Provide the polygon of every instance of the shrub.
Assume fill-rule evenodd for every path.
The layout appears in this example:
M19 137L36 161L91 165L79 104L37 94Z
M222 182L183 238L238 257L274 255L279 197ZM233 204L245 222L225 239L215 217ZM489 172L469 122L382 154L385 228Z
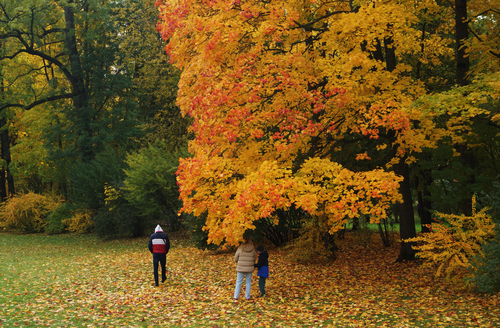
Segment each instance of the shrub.
M45 227L45 232L49 234L58 234L63 232L67 230L67 225L65 224L65 220L70 219L73 215L76 209L74 205L68 203L64 203L59 205L47 216L47 224Z
M67 230L74 232L91 232L94 226L94 223L92 219L92 211L88 210L78 209L80 210L75 211L72 216L68 218L63 220L62 223L67 226Z
M123 196L119 190L119 189L107 184L105 186L105 193L106 197L104 206L99 209L95 218L95 230L98 235L103 238L114 238L135 237L144 235L146 227L151 226L152 221L147 218L139 216L137 208L129 203Z
M451 215L436 213L446 222L430 224L431 232L425 233L418 237L405 240L405 242L419 242L423 244L413 247L418 251L417 256L426 260L427 264L438 264L438 269L435 276L440 276L445 272L448 279L454 270L461 268L472 268L470 260L475 256L484 254L480 246L494 237L494 224L490 216L486 214L486 207L477 213L476 208L476 199L474 195L472 199L472 216L458 215Z
M179 158L187 156L187 153L171 153L163 142L157 142L142 149L137 153L131 154L127 157L126 162L130 168L125 170L126 177L124 182L125 186L121 189L123 196L127 201L138 209L137 214L145 219L149 221L160 222L166 221L168 227L174 231L179 230L181 223L177 213L183 204L179 199L179 195L175 172L177 171L179 163Z
M279 209L274 213L274 217L262 218L255 222L256 229L255 234L259 236L264 236L276 246L280 246L298 237L302 224L303 217L308 214L304 211L293 206L285 210ZM258 236L253 238L258 239Z
M29 193L10 198L0 210L0 226L9 231L30 232L43 232L45 227L47 224L47 219L50 213L55 210L62 201L58 198L29 192Z
M107 151L97 154L95 158L89 162L78 162L71 167L70 174L70 197L72 202L76 204L79 208L92 209L96 210L104 205L105 194L104 187L106 183L115 183L118 181L123 181L124 175L123 169L126 167L123 160L123 156L117 153L114 149L108 148Z
M293 241L294 248L290 255L298 261L307 261L320 258L325 259L336 259L336 252L338 248L335 242L336 236L328 231L328 216L314 216L304 215L302 226L300 232L300 236Z

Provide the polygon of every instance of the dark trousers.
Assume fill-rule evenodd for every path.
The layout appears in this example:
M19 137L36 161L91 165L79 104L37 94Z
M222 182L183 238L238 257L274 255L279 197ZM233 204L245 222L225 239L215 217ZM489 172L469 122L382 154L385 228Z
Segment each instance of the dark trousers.
M160 263L161 266L162 272L162 283L166 278L166 254L158 253L153 253L153 261L154 273L155 285L159 285L158 267Z
M264 295L265 293L265 287L266 279L268 278L263 277L259 277L259 281L258 283L261 295Z

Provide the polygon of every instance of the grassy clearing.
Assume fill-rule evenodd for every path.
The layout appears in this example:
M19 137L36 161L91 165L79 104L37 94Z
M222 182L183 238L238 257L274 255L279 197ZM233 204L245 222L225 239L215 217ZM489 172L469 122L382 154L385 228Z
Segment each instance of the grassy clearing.
M423 269L417 264L394 264L399 245L384 249L374 237L370 248L354 246L354 235L348 235L338 259L333 263L298 264L290 260L286 250L270 249L271 276L268 281L266 299L258 298L257 280L253 280L252 301L242 300L236 303L232 300L236 273L232 253L215 254L188 247L184 241L172 240L173 247L168 256L168 280L158 288L152 287L153 278L151 257L147 249L147 238L103 242L90 235L59 235L53 236L0 234L0 326L57 327L315 327L323 326L346 327L500 327L500 294L492 297L473 294L433 279L433 272Z

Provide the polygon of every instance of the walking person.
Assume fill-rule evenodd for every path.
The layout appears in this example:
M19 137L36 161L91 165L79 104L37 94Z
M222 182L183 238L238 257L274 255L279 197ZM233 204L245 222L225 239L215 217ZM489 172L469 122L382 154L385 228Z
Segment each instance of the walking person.
M252 273L255 269L254 266L257 256L254 246L251 240L247 239L244 239L243 243L239 246L235 254L235 261L237 264L236 272L237 270L237 278L235 290L234 295L234 299L238 300L242 284L245 277L246 279L246 283L245 296L247 300L250 299L251 281Z
M259 289L261 294L260 297L264 297L265 295L265 288L266 280L269 276L269 267L268 260L269 256L267 252L261 244L257 248L258 260L255 266L258 270L257 275L259 278Z
M166 279L166 256L169 251L170 245L169 239L167 235L163 231L159 224L155 229L155 233L151 235L148 245L149 250L153 255L153 266L154 272L155 286L159 286L158 266L161 265L162 275L162 284Z

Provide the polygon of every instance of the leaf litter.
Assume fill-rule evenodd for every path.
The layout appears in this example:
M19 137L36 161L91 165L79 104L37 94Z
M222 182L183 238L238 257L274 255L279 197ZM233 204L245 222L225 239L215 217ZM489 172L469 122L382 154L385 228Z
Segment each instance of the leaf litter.
M146 246L147 239L101 242L92 237L79 237L76 241L51 246L40 236L13 236L1 234L2 266L0 280L0 326L67 327L322 327L500 327L500 295L482 295L473 293L458 285L434 279L434 271L417 263L394 263L398 250L398 245L389 248L373 243L371 249L357 246L354 239L345 240L335 262L316 261L309 263L299 263L293 260L287 249L269 249L270 275L266 285L266 298L259 298L257 278L254 272L252 283L252 298L249 302L242 297L234 303L233 296L236 275L233 253L215 253L191 248L182 240L172 240L173 247L167 256L167 281L158 287L153 287L152 260ZM64 237L50 236L50 240ZM33 238L27 244L25 238Z

